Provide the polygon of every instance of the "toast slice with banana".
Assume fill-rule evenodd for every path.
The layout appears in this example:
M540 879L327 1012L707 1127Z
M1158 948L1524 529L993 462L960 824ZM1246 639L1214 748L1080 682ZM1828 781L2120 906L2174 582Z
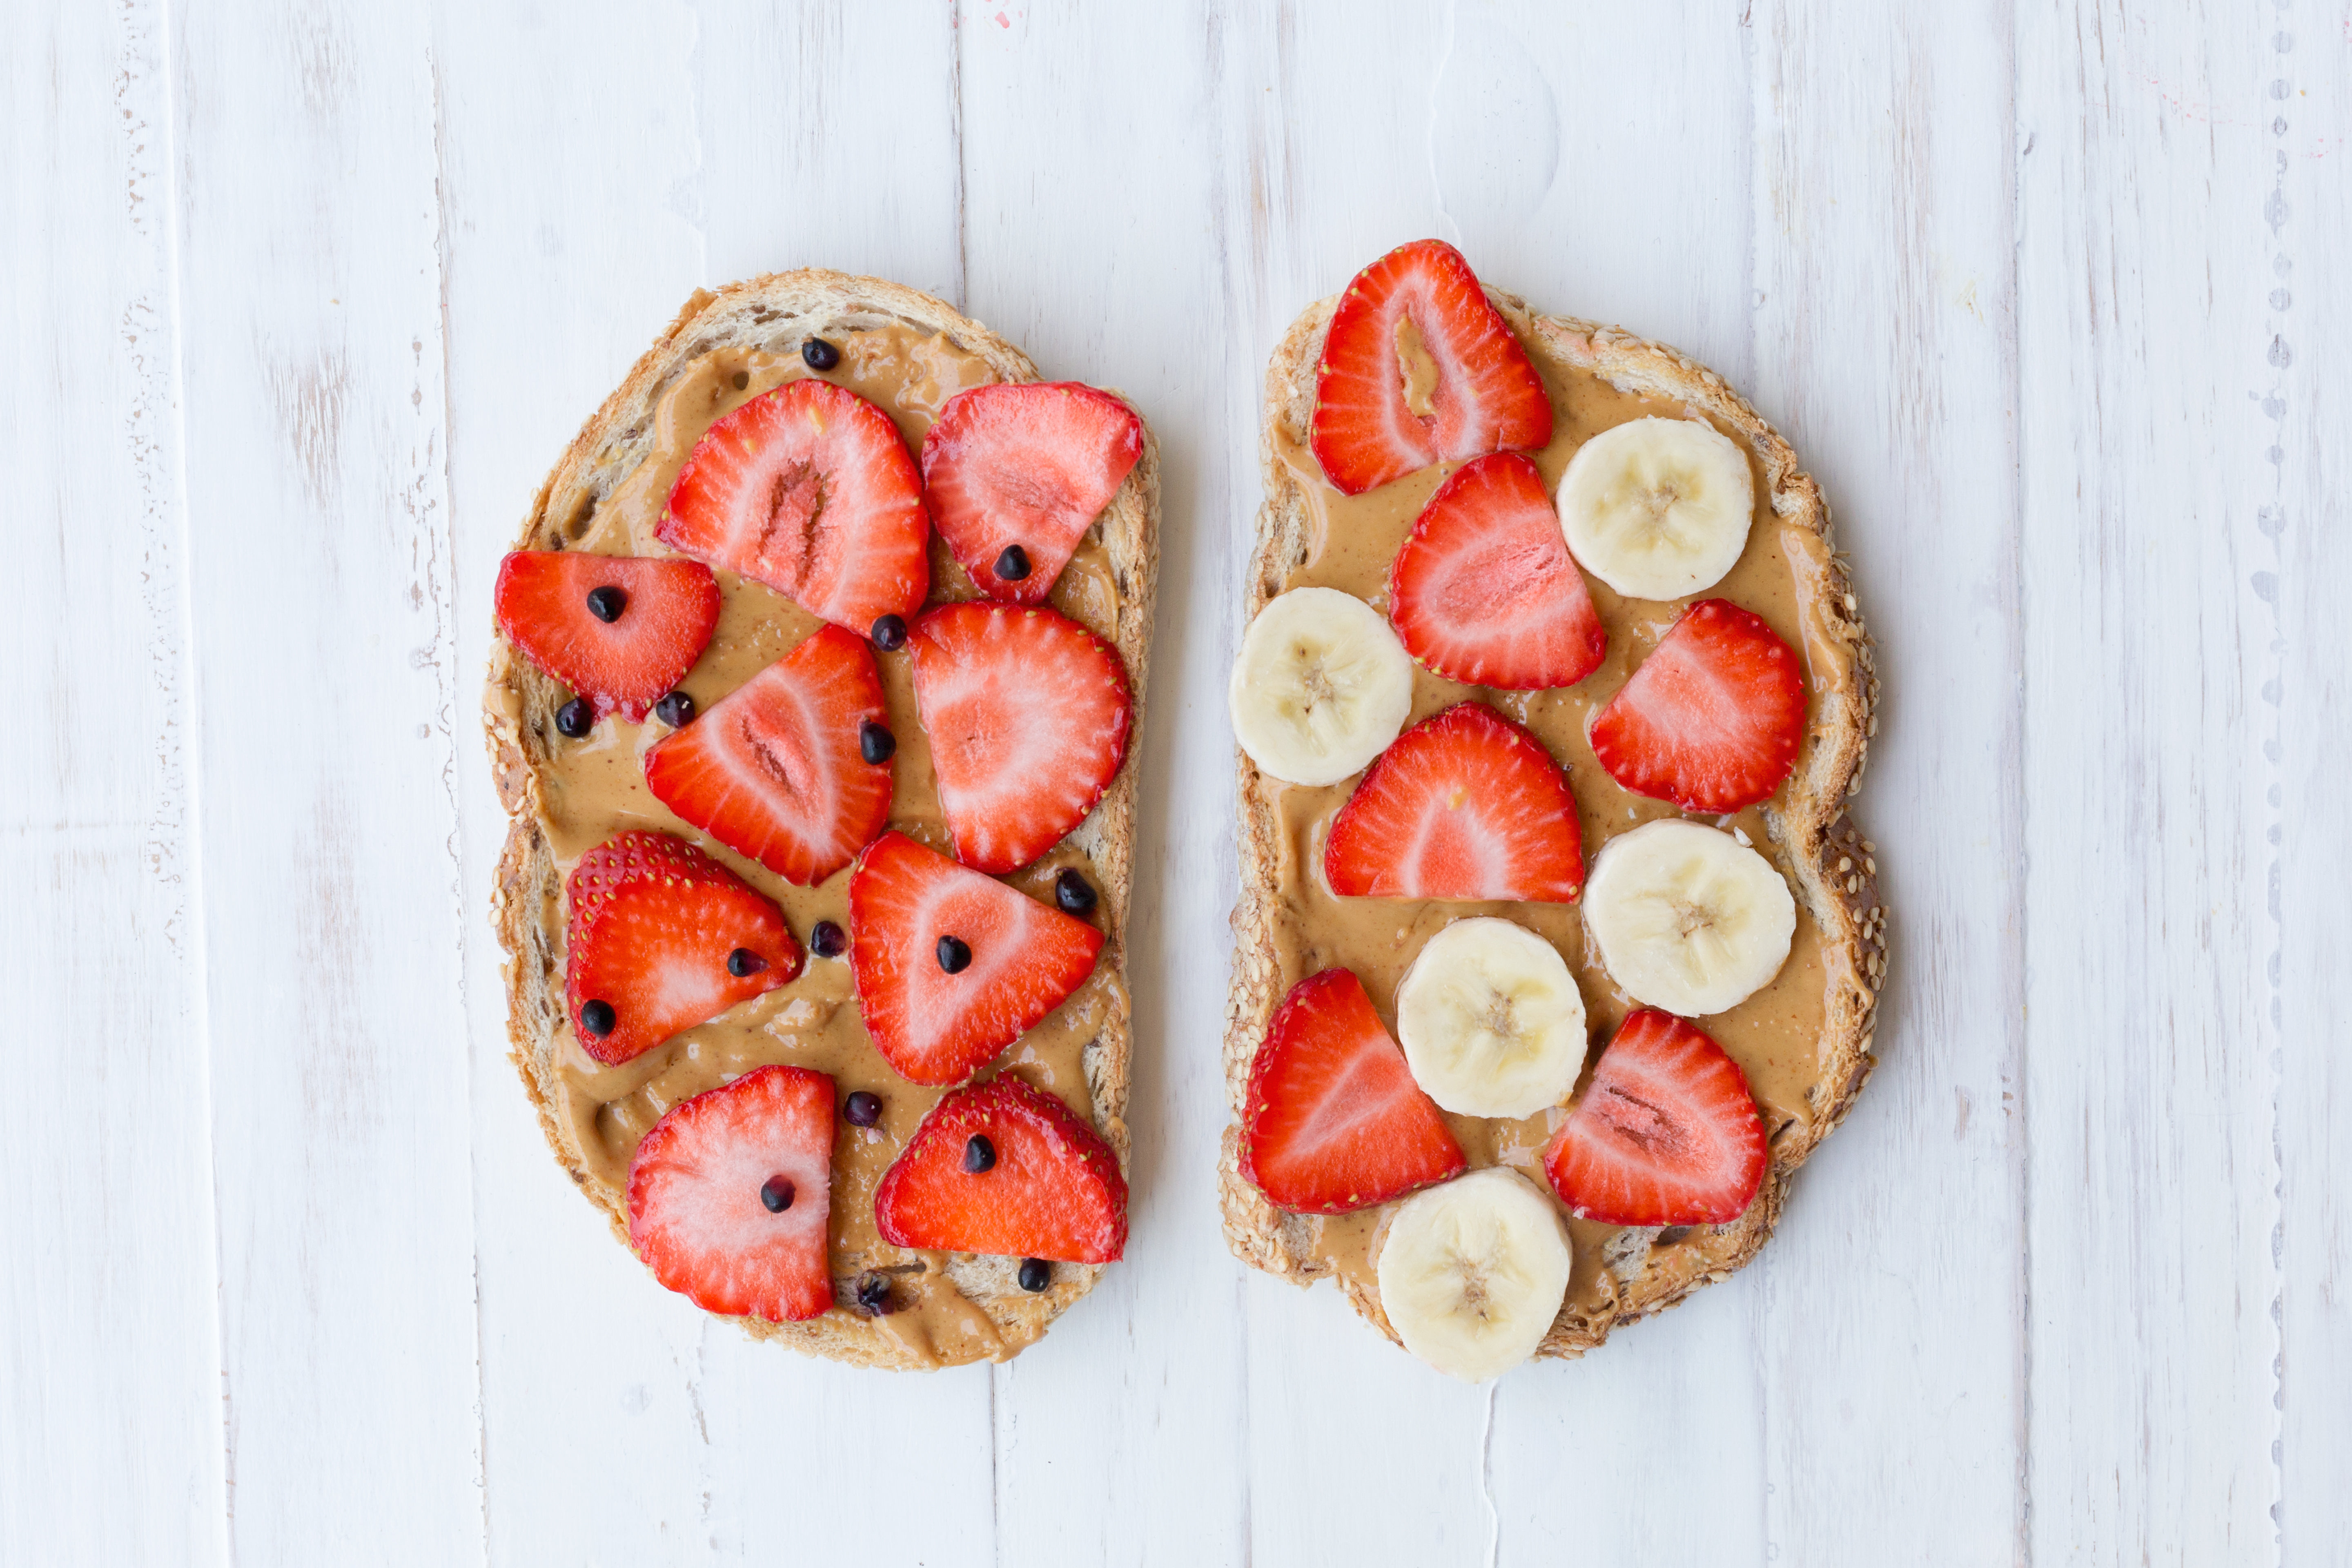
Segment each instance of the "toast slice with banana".
M1244 1262L1302 1284L1329 1278L1372 1325L1442 1372L1482 1380L1533 1356L1573 1356L1747 1263L1769 1236L1795 1171L1846 1112L1865 1078L1887 941L1874 847L1851 818L1878 692L1873 654L1820 492L1787 444L1716 374L1673 350L1486 289L1452 247L1423 240L1393 250L1293 322L1268 365L1261 453L1265 494L1244 596L1249 620L1228 691L1237 741L1241 890L1224 1054L1230 1110L1220 1181L1226 1237Z

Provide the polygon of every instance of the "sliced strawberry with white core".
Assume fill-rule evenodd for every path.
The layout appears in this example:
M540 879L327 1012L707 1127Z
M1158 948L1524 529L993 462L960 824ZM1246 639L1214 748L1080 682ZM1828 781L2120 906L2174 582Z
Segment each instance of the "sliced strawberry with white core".
M877 839L861 855L849 889L851 961L860 1013L877 1050L908 1080L927 1086L961 1082L1051 1012L1091 974L1105 937L1094 927L892 832Z
M772 586L819 617L864 636L885 613L911 617L929 592L928 520L915 463L887 413L845 388L817 379L796 379L752 398L714 423L692 450L674 484L656 536L673 549Z
M1037 858L1085 819L1114 778L1125 756L1133 706L1118 653L1078 624L1051 610L965 602L934 609L915 624L908 642L919 718L929 738L941 809L960 859L980 870L1009 872Z
M868 763L861 751L861 731L869 724L887 728L888 718L874 658L864 639L827 626L645 753L648 787L677 816L795 884L813 885L846 865L887 820L894 784L890 762Z
M645 1135L633 1157L628 1181L629 1240L661 1284L712 1312L784 1321L817 1317L834 1304L827 1246L835 1100L832 1078L806 1068L772 1064L676 1105Z
M1551 437L1554 415L1544 385L1502 315L1491 304L1465 260L1453 247L1431 238L1401 246L1355 276L1335 308L1318 370L1311 445L1326 476L1342 493L1358 494L1434 463L1545 446Z
M1622 786L1634 793L1672 802L1688 812L1730 813L1769 798L1793 769L1804 734L1805 697L1801 660L1762 618L1722 599L1695 602L1589 726L1597 760Z
M803 967L803 954L777 906L713 858L682 839L658 832L629 832L608 840L584 854L567 879L566 985L568 1011L575 1037L589 1055L604 1063L625 1062L673 1036L795 978Z
M1591 1085L1543 1155L1547 1174L1559 1196L1579 1216L1612 1224L1636 1226L1719 1224L1737 1219L1755 1198L1767 1167L1768 1142L1743 1073L1714 1040L1689 1023L1664 1012L1645 1009L1631 1013L1598 1061Z
M1466 684L1517 690L1571 686L1598 668L1606 651L1606 635L1533 461L1514 452L1475 458L1450 477L1432 496L1391 565L1390 616L1407 651L1433 672Z
M503 558L494 591L495 612L501 629L534 664L588 700L597 719L616 711L635 722L690 669L710 638L722 604L711 570L698 562L600 555L576 552L518 551Z
M1415 1082L1402 1051L1383 1027L1359 978L1349 970L1333 967L1302 981L1284 998L1252 1063L1244 1105L1241 1172L1277 1206L1298 1212L1336 1214L1382 1203L1460 1173L1467 1162L1436 1106Z
M1093 1128L1058 1100L1009 1076L950 1092L935 1106L876 1189L877 1226L884 1240L898 1247L1083 1263L1106 1263L1121 1258L1127 1233L1127 1187L1115 1155Z
M985 384L950 396L924 438L920 460L923 482L938 531L983 596L1028 604L1042 602L1094 520L1105 508L1143 451L1143 427L1138 416L1121 400L1079 383ZM1021 574L1003 575L1000 563Z
M1325 871L1332 890L1345 896L1466 901L1572 901L1583 884L1580 826L1565 775L1539 741L1483 704L1467 701L1444 710L1405 731L1379 757L1334 820L1326 845Z

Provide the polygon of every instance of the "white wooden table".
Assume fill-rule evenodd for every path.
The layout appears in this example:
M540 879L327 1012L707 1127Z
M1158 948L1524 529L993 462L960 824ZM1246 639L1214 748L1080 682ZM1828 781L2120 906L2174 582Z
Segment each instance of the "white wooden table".
M580 0L14 0L0 48L0 442L7 469L0 673L20 714L0 742L0 968L12 1111L0 1155L0 1563L2340 1563L2352 1529L2351 813L2352 487L2352 14L2346 0L1338 4ZM1124 387L1160 431L1169 487L1132 970L1140 1035L1129 1261L1017 1363L925 1376L857 1373L754 1344L654 1287L549 1159L509 1066L486 891L501 827L476 721L494 564L562 445L693 286L803 263L877 273L940 292L1066 375ZM1721 370L1793 439L1832 500L1888 689L1859 816L1878 842L1897 942L1874 1079L1753 1268L1590 1357L1474 1390L1431 1374L1315 1293L1245 1273L1223 1250L1212 1188L1234 857L1224 685L1252 510L1261 365L1291 315L1396 241L1454 238L1491 282L1677 344Z

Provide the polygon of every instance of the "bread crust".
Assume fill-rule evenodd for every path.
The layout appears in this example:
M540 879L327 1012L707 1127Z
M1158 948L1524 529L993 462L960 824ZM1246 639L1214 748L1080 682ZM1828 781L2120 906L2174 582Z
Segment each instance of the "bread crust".
M652 448L655 407L687 365L719 348L792 352L804 336L899 324L942 334L1010 383L1044 379L1022 350L935 297L889 281L815 268L757 276L712 291L698 289L574 438L540 489L513 548L562 549L566 531L631 474ZM553 714L567 694L494 628L484 715L494 782L510 821L492 887L490 916L503 951L510 1055L556 1159L627 1245L626 1202L591 1176L571 1148L554 1111L554 1052L565 1024L562 896L556 863L541 825L539 771L557 741ZM1126 667L1134 707L1130 734L1142 733L1158 558L1160 451L1147 420L1142 455L1092 528L1106 554L1119 604L1114 644ZM1134 865L1133 838L1139 746L1131 746L1109 789L1069 840L1087 853L1098 873L1107 938L1099 963L1124 983L1124 951ZM1093 1286L1101 1266L1060 1266L1047 1292L1020 1290L1013 1260L954 1255L947 1271L960 1291L992 1319L1014 1354ZM928 1363L878 1320L839 1310L809 1321L776 1323L747 1316L731 1320L754 1337L853 1364L913 1369ZM1096 1123L1127 1171L1130 1146L1125 1121L1133 1049L1131 1021L1125 1005L1111 1007L1084 1058Z
M1798 605L1844 668L1829 696L1817 705L1810 762L1763 815L1796 873L1798 893L1820 928L1830 984L1811 1119L1771 1131L1771 1160L1759 1196L1738 1221L1708 1229L1711 1267L1696 1274L1667 1268L1651 1244L1655 1230L1625 1230L1605 1258L1616 1286L1612 1299L1594 1314L1564 1310L1536 1353L1571 1358L1601 1344L1613 1329L1664 1310L1747 1264L1770 1236L1796 1169L1844 1116L1875 1061L1870 1053L1876 995L1884 982L1886 937L1873 856L1845 809L1861 781L1879 689L1873 653L1818 485L1798 467L1795 452L1720 376L1670 347L1579 319L1534 314L1521 299L1490 288L1486 291L1538 364L1591 372L1626 392L1667 397L1705 411L1747 443L1763 466L1774 514L1812 531L1824 544L1819 569L1799 571ZM1242 1261L1304 1286L1337 1272L1312 1251L1313 1221L1275 1208L1240 1172L1240 1130L1250 1064L1280 999L1280 963L1276 937L1280 848L1272 795L1245 753L1237 752L1241 894L1233 916L1236 949L1223 1056L1231 1121L1224 1134L1220 1170L1220 1201L1228 1245ZM1291 325L1269 362L1260 443L1264 496L1247 584L1244 625L1274 596L1309 549L1309 509L1298 479L1276 453L1278 434L1302 447L1308 441L1318 366L1337 296L1307 308ZM1357 1311L1401 1345L1371 1290L1338 1275Z

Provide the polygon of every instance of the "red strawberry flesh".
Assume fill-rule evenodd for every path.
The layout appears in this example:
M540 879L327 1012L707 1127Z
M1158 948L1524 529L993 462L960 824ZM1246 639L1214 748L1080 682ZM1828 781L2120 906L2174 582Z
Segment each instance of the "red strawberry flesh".
M919 620L909 638L919 712L929 739L940 805L960 860L982 871L1007 872L1035 860L1086 818L1116 775L1127 751L1132 703L1118 654L1079 625L1051 610L969 603L936 608Z
M628 1185L630 1240L660 1283L709 1311L782 1321L817 1317L834 1304L827 1250L835 1087L827 1075L793 1066L767 1066L673 1107L644 1137L632 1160ZM790 1199L773 1210L762 1192Z
M803 952L778 907L707 854L667 834L630 831L608 840L583 855L567 879L566 995L573 1033L587 1054L604 1063L624 1063L673 1036L793 979L803 968ZM592 1002L609 1009L612 1026L601 1035L583 1019ZM740 949L758 959L759 968L740 976L730 973L730 959Z
M893 796L890 762L866 763L860 749L862 726L889 723L879 677L866 642L835 626L824 627L687 725L647 749L644 764L648 787L676 816L793 883L811 886L845 867L886 823Z
M1719 1224L1737 1219L1755 1198L1769 1159L1765 1134L1745 1077L1717 1044L1696 1026L1672 1015L1644 1008L1630 1015L1599 1060L1590 1086L1543 1155L1548 1176L1563 1203L1582 1218L1629 1226Z
M1094 1130L1060 1100L1011 1077L950 1092L936 1105L877 1186L875 1203L877 1231L891 1246L1082 1263L1106 1263L1121 1258L1127 1233L1127 1187L1113 1152ZM967 1169L966 1152L974 1137L987 1138L994 1161L982 1171Z
M673 549L772 586L819 617L862 635L885 613L911 617L929 591L928 519L915 463L887 413L845 388L817 379L795 379L759 395L714 422L691 452L674 484L656 536Z
M1622 786L1634 793L1672 802L1687 811L1718 814L1737 811L1770 797L1793 768L1804 735L1805 700L1801 666L1797 655L1759 616L1719 598L1694 603L1591 723L1589 734L1599 762Z
M1569 554L1559 519L1534 463L1515 452L1475 458L1451 476L1430 499L1393 562L1390 578L1391 617L1407 651L1433 672L1462 683L1501 689L1529 689L1571 686L1597 668L1606 651L1606 636L1581 575Z
M1044 600L1093 521L1105 508L1143 451L1143 426L1132 409L1114 396L1076 383L986 384L950 396L924 438L920 458L923 484L940 535L982 595L1034 605ZM1030 564L1026 576L1005 580L994 569L1007 547L1019 545Z
M1359 494L1439 461L1460 460L1501 450L1539 448L1551 439L1554 415L1540 378L1460 252L1433 238L1402 245L1353 278L1334 310L1318 370L1311 445L1328 479L1345 494Z
M1339 1214L1376 1205L1454 1175L1467 1167L1465 1156L1439 1110L1414 1081L1403 1053L1383 1026L1357 975L1335 967L1301 981L1284 999L1253 1062L1245 1098L1242 1172L1277 1206L1298 1212Z
M861 856L849 889L851 959L858 1003L868 1034L886 1060L909 1081L929 1086L961 1082L1051 1012L1091 974L1105 937L1094 927L892 832L876 840ZM952 936L966 946L970 961L951 974L938 958L941 938Z
M710 569L696 562L601 555L577 552L518 551L503 558L494 591L495 612L501 629L534 664L588 700L598 719L616 711L635 722L688 672L707 646L720 613L720 592ZM588 595L602 587L620 590L623 608L610 623L591 611Z
M1566 778L1539 741L1482 704L1465 701L1408 729L1378 758L1333 821L1326 845L1325 871L1331 889L1342 896L1455 900L1572 901L1583 881L1580 826Z

